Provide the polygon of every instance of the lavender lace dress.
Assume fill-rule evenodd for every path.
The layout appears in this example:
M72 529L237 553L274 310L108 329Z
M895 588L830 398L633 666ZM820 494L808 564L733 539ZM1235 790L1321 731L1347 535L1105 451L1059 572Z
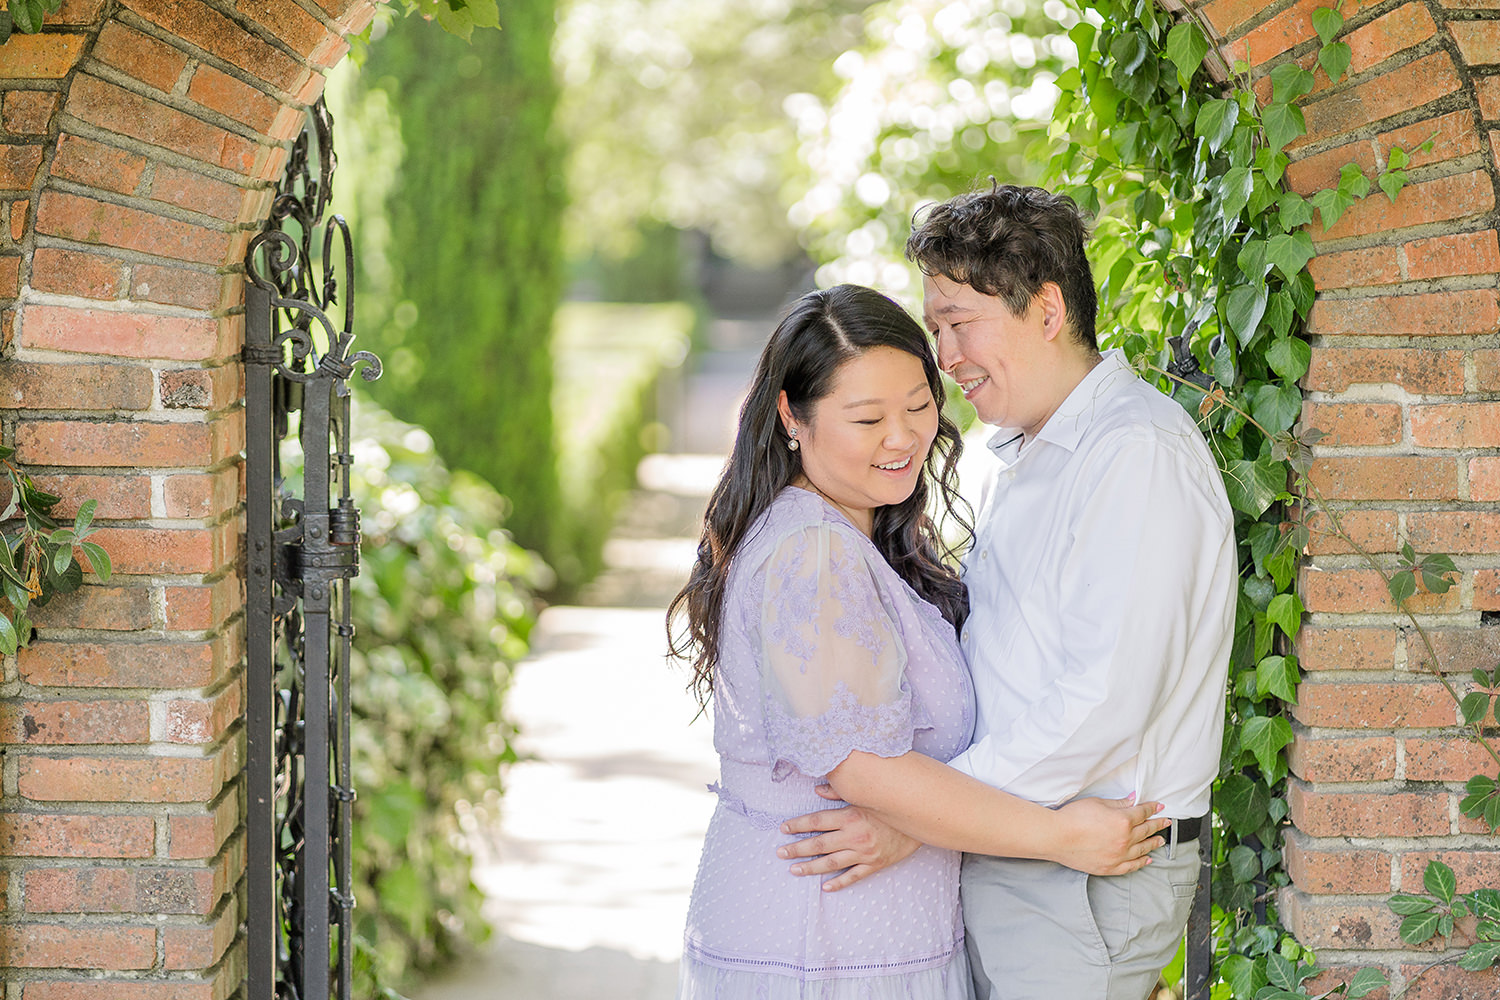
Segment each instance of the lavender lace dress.
M896 575L868 539L816 494L790 487L779 495L743 541L733 560L725 598L714 698L715 744L720 757L719 803L708 830L687 921L678 1000L969 1000L971 990L958 899L959 854L926 846L894 867L836 893L820 892L821 877L793 877L774 849L794 839L778 832L780 821L831 806L812 791L854 749L891 757L913 750L946 761L968 746L974 721L973 691L952 627Z

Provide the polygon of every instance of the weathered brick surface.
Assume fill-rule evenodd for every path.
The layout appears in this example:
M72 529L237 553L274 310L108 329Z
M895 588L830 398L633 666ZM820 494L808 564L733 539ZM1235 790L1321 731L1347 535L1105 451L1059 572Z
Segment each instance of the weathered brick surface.
M238 763L232 746L225 746L212 755L203 757L164 757L76 756L58 757L30 755L18 762L18 790L23 797L39 802L62 801L167 803L188 803L212 800L223 786L231 766Z
M1315 625L1304 625L1297 635L1297 649L1300 665L1307 671L1352 670L1389 670L1393 668L1401 636L1396 629L1387 627L1323 627Z
M47 33L29 34L15 33L6 46L6 58L0 61L0 79L53 79L65 77L80 57L87 37L80 34Z
M107 814L79 814L0 811L0 845L8 857L63 857L115 859L151 857L155 851L155 822L151 817Z
M1390 383L1412 393L1453 395L1464 393L1464 351L1448 349L1422 349L1402 347L1380 348L1355 347L1351 348L1315 345L1309 370L1303 381L1305 389L1328 392L1344 392L1356 385L1378 385Z
M1398 404L1375 403L1304 404L1301 425L1305 428L1316 428L1328 435L1319 442L1328 447L1350 445L1388 445L1400 441L1402 436L1402 409Z
M1288 749L1288 763L1293 774L1309 782L1381 781L1393 779L1396 775L1397 741L1389 736L1351 738L1310 737L1304 731Z
M0 743L27 744L129 744L146 742L149 737L149 707L135 698L86 701L69 700L0 702Z
M7 378L0 389L0 397L6 405L21 409L96 410L139 410L149 408L153 400L153 376L149 369L108 364L55 365L15 362L8 365Z
M1335 500L1455 500L1461 498L1459 466L1455 460L1439 456L1387 456L1371 455L1355 457L1326 457L1315 460L1309 474L1311 480L1327 498Z
M150 213L141 209L49 190L42 198L37 223L38 232L86 243L113 246L176 259L220 265L228 261L233 242L231 234L222 230L200 226Z
M101 300L112 300L118 298L125 282L126 265L123 261L96 253L83 252L51 247L39 247L33 256L32 287L41 291Z
M0 122L6 130L18 135L45 135L49 123L60 102L60 95L57 91L39 90L7 90L3 96L3 102L0 106Z
M121 71L160 91L171 92L189 61L188 54L120 22L110 22L105 25L99 36L92 53L93 57L105 64Z
M1285 864L1296 884L1309 893L1322 894L1358 894L1389 893L1392 883L1393 855L1380 851L1347 848L1340 843L1326 844L1292 831L1284 840Z
M1496 976L1493 968L1482 972L1469 972L1452 965L1440 965L1432 968L1430 963L1413 964L1400 967L1410 985L1403 995L1402 1000L1493 1000L1497 990Z
M54 176L98 188L123 194L130 194L136 191L148 162L142 155L79 136L64 133L60 138L55 159L51 169Z

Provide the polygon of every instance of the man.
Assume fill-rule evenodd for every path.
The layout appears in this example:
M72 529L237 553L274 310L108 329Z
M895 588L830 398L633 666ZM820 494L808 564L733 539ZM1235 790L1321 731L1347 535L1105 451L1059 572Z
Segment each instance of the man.
M1216 466L1197 427L1179 405L1136 377L1119 351L1100 356L1094 336L1096 297L1084 245L1087 227L1072 200L1034 188L995 185L936 206L915 226L906 253L924 272L924 320L936 337L938 360L985 422L1000 428L987 445L999 463L978 510L975 540L963 563L972 609L960 640L974 678L978 713L974 742L951 766L1009 792L1051 807L1084 795L1161 800L1175 824L1150 865L1128 875L1095 878L1050 862L965 855L962 876L963 911L976 990L983 1000L1143 1000L1177 949L1192 900L1222 736L1224 687L1235 613L1237 560L1232 516ZM785 857L824 856L799 866L804 874L830 871L828 854L843 849L866 859L858 878L903 856L902 837L867 811L847 808L793 820L788 832L833 831L792 845Z

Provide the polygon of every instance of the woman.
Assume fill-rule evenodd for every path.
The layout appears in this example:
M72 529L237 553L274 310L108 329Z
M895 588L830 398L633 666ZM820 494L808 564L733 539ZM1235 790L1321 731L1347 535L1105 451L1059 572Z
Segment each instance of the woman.
M760 358L727 467L711 498L693 576L669 608L669 627L684 612L686 629L670 636L673 654L694 661L694 684L702 700L712 694L721 779L688 916L678 1000L875 997L968 1000L970 983L958 907L958 853L927 845L879 876L836 893L820 892L816 880L794 878L773 852L791 839L777 831L781 821L825 806L814 789L825 783L852 801L899 763L946 761L969 745L974 720L973 692L956 641L968 604L927 510L932 485L951 512L960 435L940 411L943 387L924 332L897 304L868 288L844 285L802 297L775 331ZM1160 841L1151 803L1129 809L1086 799L1053 812L947 770L966 783L961 799L929 803L939 844L992 854L1047 858L1100 874L1134 870ZM923 797L923 788L890 788L881 793Z

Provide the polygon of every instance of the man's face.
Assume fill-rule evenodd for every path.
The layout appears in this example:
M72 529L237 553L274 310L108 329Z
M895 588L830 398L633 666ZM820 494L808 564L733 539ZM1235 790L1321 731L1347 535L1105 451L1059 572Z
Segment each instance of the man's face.
M1046 389L1045 366L1053 362L1048 346L1049 305L1045 293L1035 297L1024 315L1016 316L1003 300L942 276L927 276L924 280L923 316L927 329L935 336L939 365L961 388L982 421L990 425L1021 428L1028 438L1041 429L1057 405Z

